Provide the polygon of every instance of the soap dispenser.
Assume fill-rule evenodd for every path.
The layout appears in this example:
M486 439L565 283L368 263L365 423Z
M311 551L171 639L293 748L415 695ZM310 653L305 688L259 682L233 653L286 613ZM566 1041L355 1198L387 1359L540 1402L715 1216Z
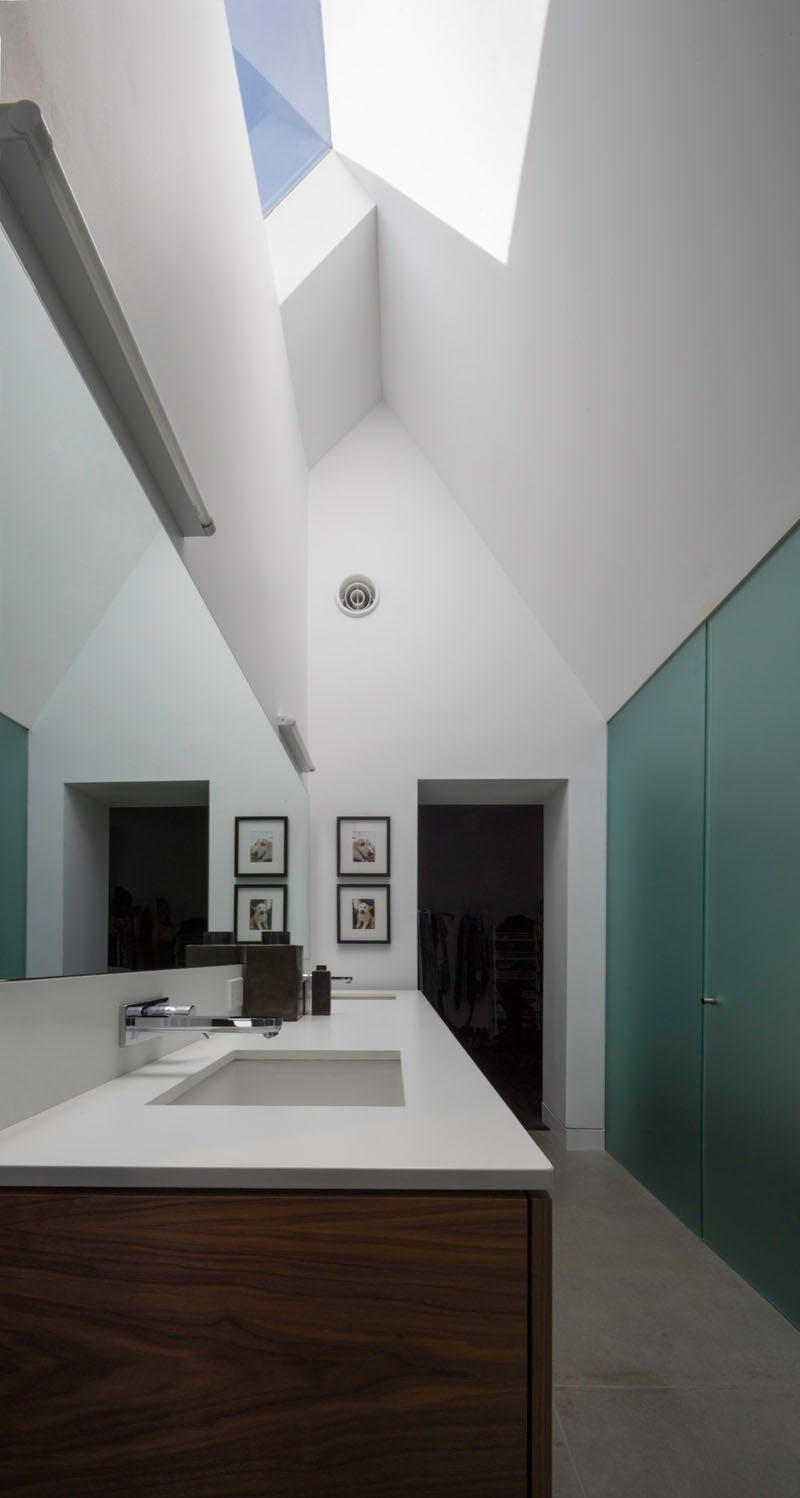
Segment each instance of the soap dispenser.
M312 1015L331 1015L331 973L325 964L318 964L312 972L311 977L311 1009Z

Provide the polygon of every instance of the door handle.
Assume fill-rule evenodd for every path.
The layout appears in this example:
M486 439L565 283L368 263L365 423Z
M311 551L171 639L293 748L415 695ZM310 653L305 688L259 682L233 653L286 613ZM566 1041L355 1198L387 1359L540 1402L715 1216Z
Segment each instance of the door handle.
M705 1005L719 1005L721 1001L720 997L703 996L701 1002Z

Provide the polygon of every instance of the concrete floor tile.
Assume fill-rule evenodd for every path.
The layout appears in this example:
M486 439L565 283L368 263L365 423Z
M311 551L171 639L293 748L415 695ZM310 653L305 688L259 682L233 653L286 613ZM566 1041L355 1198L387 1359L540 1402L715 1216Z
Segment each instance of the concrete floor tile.
M753 1301L747 1287L731 1286L726 1274L718 1279L675 1260L641 1266L626 1256L612 1275L589 1262L561 1264L555 1276L555 1383L634 1384L656 1386L680 1384L742 1386L795 1382L800 1393L800 1335L766 1303Z
M556 1384L641 1386L710 1385L748 1386L800 1381L800 1333L611 1158L601 1152L566 1152L547 1134L543 1146L557 1168L554 1195L555 1282L554 1355Z
M554 1413L553 1451L553 1475L552 1498L585 1498L585 1491L579 1478L564 1436L562 1425L556 1409Z
M557 1407L587 1498L797 1498L800 1493L800 1427L796 1389L785 1388L778 1390L699 1390L572 1389L557 1391Z

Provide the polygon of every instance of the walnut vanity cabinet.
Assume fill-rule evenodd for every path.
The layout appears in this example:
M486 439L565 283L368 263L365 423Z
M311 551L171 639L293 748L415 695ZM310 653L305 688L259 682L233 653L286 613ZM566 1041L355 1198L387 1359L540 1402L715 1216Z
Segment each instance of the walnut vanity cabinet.
M550 1498L550 1197L535 1193L307 1192L5 1188L0 1193L0 1490L5 1498L301 1498Z

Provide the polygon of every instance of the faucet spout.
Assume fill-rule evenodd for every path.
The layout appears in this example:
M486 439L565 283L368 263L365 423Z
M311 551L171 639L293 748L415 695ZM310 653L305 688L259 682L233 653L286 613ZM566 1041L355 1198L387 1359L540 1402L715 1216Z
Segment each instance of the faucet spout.
M259 1033L266 1039L276 1037L282 1026L282 1019L278 1017L203 1016L196 1013L194 1005L172 1005L166 997L120 1005L120 1046L124 1047L172 1031L202 1033L207 1037L212 1033Z

